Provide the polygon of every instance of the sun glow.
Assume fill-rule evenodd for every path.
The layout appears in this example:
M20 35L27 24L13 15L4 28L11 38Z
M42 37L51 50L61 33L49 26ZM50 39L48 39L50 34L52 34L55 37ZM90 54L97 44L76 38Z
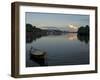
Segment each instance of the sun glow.
M72 24L69 24L69 28L75 29L79 28L78 27Z

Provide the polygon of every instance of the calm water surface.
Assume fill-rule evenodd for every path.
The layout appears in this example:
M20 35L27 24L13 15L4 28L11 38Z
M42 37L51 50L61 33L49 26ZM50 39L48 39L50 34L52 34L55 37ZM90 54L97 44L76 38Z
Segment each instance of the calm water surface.
M26 67L30 67L43 66L48 66L63 65L76 65L85 64L89 64L89 41L88 37L84 36L78 36L77 33L66 33L68 34L58 35L54 35L44 36L34 40L31 40L31 42L27 42L26 45ZM36 58L34 58L31 54L30 56L30 52L31 48L33 48L41 50L46 52L46 53L42 59Z

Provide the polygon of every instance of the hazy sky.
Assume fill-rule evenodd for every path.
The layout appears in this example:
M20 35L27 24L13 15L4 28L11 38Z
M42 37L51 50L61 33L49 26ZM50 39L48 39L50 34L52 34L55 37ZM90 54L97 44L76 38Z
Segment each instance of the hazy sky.
M26 19L26 23L30 23L31 24L34 26L42 28L45 27L56 27L62 29L66 28L67 29L70 27L74 26L75 27L83 26L88 25L89 25L89 15L83 15L69 14L65 14L51 13L40 13L30 12L26 12L25 17Z

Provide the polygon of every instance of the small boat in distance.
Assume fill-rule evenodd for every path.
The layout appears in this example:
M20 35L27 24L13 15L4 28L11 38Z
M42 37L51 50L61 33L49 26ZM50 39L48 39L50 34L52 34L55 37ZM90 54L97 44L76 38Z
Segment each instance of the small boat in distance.
M36 49L32 47L31 46L30 53L30 54L36 58L40 59L45 57L46 53L47 52L37 49Z

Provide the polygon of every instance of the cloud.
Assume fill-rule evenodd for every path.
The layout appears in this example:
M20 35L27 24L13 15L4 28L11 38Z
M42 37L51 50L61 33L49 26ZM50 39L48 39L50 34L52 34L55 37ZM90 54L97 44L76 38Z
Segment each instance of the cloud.
M67 25L70 27L68 28L77 29L78 29L78 25L72 24Z
M76 24L69 24L68 27L69 27L69 31L73 31L71 32L77 31L79 26Z

